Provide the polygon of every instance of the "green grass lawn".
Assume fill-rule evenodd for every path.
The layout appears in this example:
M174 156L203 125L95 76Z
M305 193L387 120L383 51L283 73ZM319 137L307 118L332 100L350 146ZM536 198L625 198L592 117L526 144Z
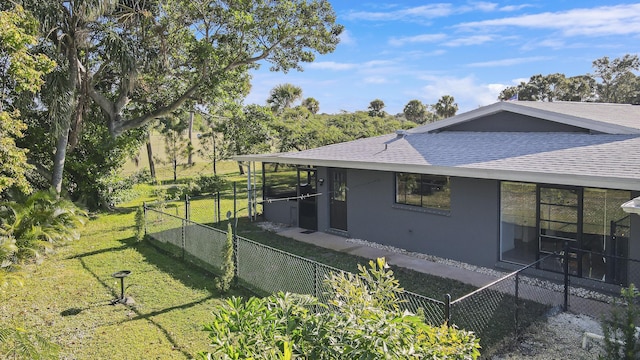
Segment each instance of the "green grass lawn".
M208 345L207 334L201 331L201 325L207 322L213 307L226 296L235 295L246 297L251 294L241 290L222 296L215 291L212 276L162 254L145 242L133 241L133 211L129 208L117 213L97 215L85 228L82 239L63 247L39 265L30 267L29 275L23 287L16 287L5 293L0 312L3 323L17 323L58 343L62 347L61 358L72 359L190 359L199 351L206 350ZM133 272L125 281L125 295L133 298L136 303L131 306L110 304L120 293L119 281L110 275L123 268Z

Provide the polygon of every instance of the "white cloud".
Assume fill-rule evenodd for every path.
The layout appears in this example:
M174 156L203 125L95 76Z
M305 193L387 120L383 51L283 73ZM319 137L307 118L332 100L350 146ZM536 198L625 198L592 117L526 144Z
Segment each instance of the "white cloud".
M350 45L354 45L356 42L349 31L345 29L340 35L339 37L340 39L340 44Z
M447 16L453 13L455 8L450 4L441 3L437 4L433 4L393 11L376 12L360 11L352 12L347 15L347 18L356 20L379 21L388 21L409 20L421 18L434 18Z
M442 45L452 47L465 46L474 45L478 45L493 41L495 40L495 36L489 35L473 35L475 36L463 37L448 41Z
M551 59L549 58L551 57L537 56L534 57L510 58L497 60L484 62L471 63L466 66L471 67L500 67L517 65L525 63L537 62Z
M495 3L480 1L472 2L466 5L459 6L449 3L438 3L412 7L402 9L393 11L354 11L347 14L345 18L353 20L378 21L418 21L428 19L440 18L448 16L476 11L489 12L494 11L498 9L498 5Z
M408 43L429 43L438 42L446 39L447 35L442 33L437 34L425 34L413 36L401 37L396 37L390 38L388 43L393 46L402 46Z
M532 7L534 5L526 4L521 4L519 5L509 5L499 8L499 11L506 12L511 12L520 10L528 7Z
M364 83L375 84L382 84L387 83L387 79L383 77L379 76L373 76L369 77L366 77L363 79Z
M437 76L425 76L421 78L428 83L421 88L422 94L428 104L435 103L444 95L451 95L459 106L459 113L472 110L480 106L484 106L496 102L499 94L508 85L498 84L480 84L474 76L468 76L463 78L459 78L446 76L441 77Z
M330 70L337 71L341 71L350 70L358 67L358 64L352 63L341 63L330 61L326 61L324 62L313 62L307 65L306 64L306 68L311 69Z
M626 5L607 6L592 8L575 9L561 12L547 12L538 14L518 16L506 18L465 23L457 25L458 28L469 30L500 28L507 26L537 29L547 29L558 30L566 36L596 36L617 35L640 34L640 4L624 4Z

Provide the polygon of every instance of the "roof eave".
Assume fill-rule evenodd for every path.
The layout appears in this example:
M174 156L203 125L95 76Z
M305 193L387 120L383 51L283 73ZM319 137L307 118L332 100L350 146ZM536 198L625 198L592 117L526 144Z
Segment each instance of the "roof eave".
M493 180L525 182L547 184L570 185L588 187L631 190L640 192L640 180L631 178L604 177L558 173L522 171L460 167L451 167L413 164L363 162L323 159L284 157L273 156L269 155L249 155L237 156L233 159L240 161L275 162L285 164L326 167L358 169L363 170L397 172L418 173Z

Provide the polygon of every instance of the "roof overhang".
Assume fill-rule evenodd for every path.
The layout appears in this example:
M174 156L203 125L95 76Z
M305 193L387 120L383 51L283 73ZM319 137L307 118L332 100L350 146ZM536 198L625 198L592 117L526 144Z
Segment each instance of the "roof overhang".
M608 177L542 172L489 169L455 166L455 167L412 164L350 161L304 158L281 156L284 154L264 154L260 155L247 155L235 156L233 160L242 161L269 162L294 165L357 169L362 170L416 173L447 176L508 181L577 186L640 191L640 180L631 178Z

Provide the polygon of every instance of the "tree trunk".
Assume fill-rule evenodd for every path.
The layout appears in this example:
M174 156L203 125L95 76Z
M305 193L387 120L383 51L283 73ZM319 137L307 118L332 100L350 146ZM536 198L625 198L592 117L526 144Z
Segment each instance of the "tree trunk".
M147 155L148 155L149 168L152 179L156 179L155 165L154 163L152 147L151 140L151 135L149 131L148 136L148 138L146 144Z
M193 158L192 160L193 154L193 150L192 133L193 127L194 113L192 110L190 113L188 128L188 166L192 166L193 164Z
M63 130L57 139L56 146L56 151L54 155L53 174L52 172L51 185L55 190L59 197L60 193L61 195L64 166L66 158L66 154L67 146L69 138L69 130L65 131Z
M216 162L216 135L217 135L212 129L213 148L213 172L214 176L217 175Z
M174 157L173 162L173 180L175 184L177 181L177 158Z

